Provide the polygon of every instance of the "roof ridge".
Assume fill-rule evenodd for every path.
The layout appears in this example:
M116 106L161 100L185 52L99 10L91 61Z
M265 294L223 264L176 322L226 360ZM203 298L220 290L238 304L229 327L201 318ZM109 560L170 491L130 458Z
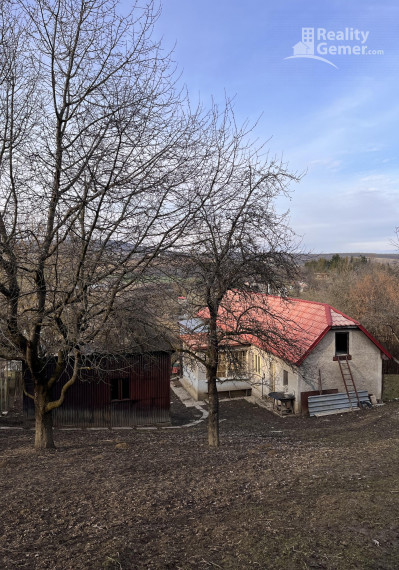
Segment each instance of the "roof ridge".
M329 305L325 304L325 312L327 324L328 328L332 326L332 316L331 311L332 313L332 307Z
M290 302L292 301L310 304L324 306L329 304L326 303L315 301L304 299L289 297L282 297L278 295L271 295L264 293L266 294L263 294L276 299L279 299ZM256 293L254 294L259 294L257 293Z
M305 299L287 297L283 300L299 302L308 304L321 306L325 307L326 311L326 316L329 322L331 315L331 310L338 314L348 319L357 324L361 324L359 322L338 309L337 309L328 303L324 302L314 301ZM277 295L268 295L271 297L284 299ZM329 309L329 316L327 313L327 309Z

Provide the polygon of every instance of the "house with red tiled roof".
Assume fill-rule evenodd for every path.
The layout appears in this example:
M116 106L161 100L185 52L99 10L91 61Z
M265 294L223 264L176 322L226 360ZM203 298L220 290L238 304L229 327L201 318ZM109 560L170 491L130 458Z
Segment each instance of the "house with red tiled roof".
M380 400L382 393L382 360L391 357L384 347L357 321L327 304L297 299L290 299L259 293L246 293L231 290L224 298L218 313L221 351L218 373L218 392L230 395L253 395L264 399L275 393L282 395L285 403L289 402L296 413L307 411L307 398L312 395L355 392L366 392ZM199 399L206 397L207 387L205 369L201 364L186 358L183 367L183 384L193 396ZM183 331L182 338L184 343L194 351L205 354L207 346L206 322L208 315L204 309L198 315L203 325L201 330Z

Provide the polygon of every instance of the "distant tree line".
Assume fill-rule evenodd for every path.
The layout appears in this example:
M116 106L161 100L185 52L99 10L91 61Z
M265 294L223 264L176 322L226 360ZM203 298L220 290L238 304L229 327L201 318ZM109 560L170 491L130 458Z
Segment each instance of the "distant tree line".
M367 257L363 255L358 256L348 256L342 257L338 254L334 254L331 259L329 259L322 257L305 262L305 268L311 272L321 273L331 271L337 271L339 272L348 269L355 269L370 262Z
M363 255L359 258L350 258L336 255L329 261L323 258L305 263L303 270L303 279L307 286L300 296L306 299L328 303L338 309L359 321L397 358L399 358L399 290L398 267L394 265L385 265L377 263L370 263ZM327 276L323 279L317 278L318 272L326 272Z

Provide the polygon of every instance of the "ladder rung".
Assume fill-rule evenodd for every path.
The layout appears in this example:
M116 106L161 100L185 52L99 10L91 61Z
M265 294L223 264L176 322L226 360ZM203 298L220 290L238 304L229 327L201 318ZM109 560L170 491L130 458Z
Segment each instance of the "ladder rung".
M352 408L352 399L349 393L350 391L355 393L355 397L359 402L359 398L349 363L347 359L342 361L338 360L343 381L349 400L350 405Z

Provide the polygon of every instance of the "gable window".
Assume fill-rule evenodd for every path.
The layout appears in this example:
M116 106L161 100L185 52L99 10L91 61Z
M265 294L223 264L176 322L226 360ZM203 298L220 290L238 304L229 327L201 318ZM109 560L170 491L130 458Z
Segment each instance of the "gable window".
M349 354L349 333L347 332L336 332L335 335L335 351L336 355L345 355Z
M111 400L123 400L130 399L130 378L115 378L111 380Z
M283 371L283 386L288 386L288 371L284 370Z

